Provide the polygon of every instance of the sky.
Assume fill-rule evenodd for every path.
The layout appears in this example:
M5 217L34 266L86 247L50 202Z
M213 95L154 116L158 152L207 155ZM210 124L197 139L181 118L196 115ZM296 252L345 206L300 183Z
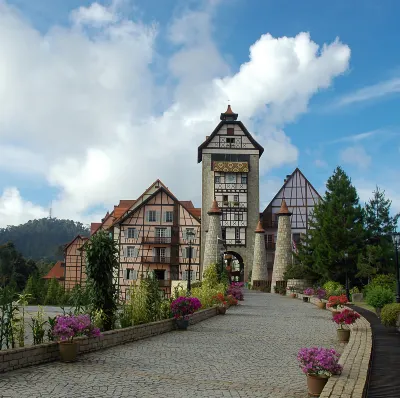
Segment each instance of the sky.
M360 0L331 2L282 0L114 0L93 2L89 0L0 0L0 227L20 224L32 219L48 216L51 207L53 217L72 219L86 223L98 221L122 199L135 199L157 178L161 179L180 200L190 200L201 207L201 165L197 163L197 148L214 129L228 103L265 150L260 160L260 210L264 209L282 185L284 177L298 167L322 195L329 177L338 165L342 166L356 187L362 202L368 200L377 184L392 201L392 211L400 212L400 115L398 111L400 95L399 1Z

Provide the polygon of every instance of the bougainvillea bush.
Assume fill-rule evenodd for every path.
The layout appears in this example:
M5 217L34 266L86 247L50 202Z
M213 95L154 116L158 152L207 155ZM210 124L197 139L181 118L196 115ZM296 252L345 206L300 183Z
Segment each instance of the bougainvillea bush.
M310 296L314 295L314 289L310 287L306 288L304 291L304 295Z
M171 304L171 310L172 314L175 319L188 319L190 315L191 315L202 307L201 303L199 299L195 297L183 297L183 296L175 299Z
M243 300L243 298L244 298L242 289L243 287L243 283L236 283L234 282L229 286L227 291L227 295L232 295L235 299L239 300Z
M347 302L347 298L345 294L343 294L339 296L330 296L328 300L327 307L336 309L338 306L342 306L346 304Z
M91 321L90 316L86 314L87 315L74 315L58 316L55 321L55 324L53 330L53 336L57 337L60 341L71 341L72 343L74 337L83 336L92 337L96 337L100 336L100 329L94 326Z
M344 324L349 325L350 325L356 322L356 320L360 318L360 315L356 312L348 309L344 309L343 311L333 316L332 320L339 325L342 330Z
M339 375L342 371L342 366L338 363L340 356L334 349L329 349L317 347L312 347L310 348L302 348L298 353L297 358L299 362L299 366L305 374L314 375L325 376L329 377L333 375Z

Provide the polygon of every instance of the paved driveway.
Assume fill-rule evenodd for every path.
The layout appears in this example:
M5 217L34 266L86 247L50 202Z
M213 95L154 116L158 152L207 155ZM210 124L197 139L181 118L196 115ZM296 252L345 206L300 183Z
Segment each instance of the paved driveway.
M0 375L0 397L51 397L175 397L246 397L307 398L306 379L298 367L296 357L298 350L305 346L336 347L335 327L328 311L320 310L311 304L273 294L247 292L240 306L230 309L225 316L218 316L191 326L188 331L178 331L82 356L77 363L67 364L57 362L24 369Z

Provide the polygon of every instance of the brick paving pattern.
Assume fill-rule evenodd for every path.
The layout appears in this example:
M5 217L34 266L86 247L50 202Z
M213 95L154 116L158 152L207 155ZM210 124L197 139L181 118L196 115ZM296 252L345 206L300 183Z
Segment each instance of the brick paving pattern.
M36 398L65 397L71 398L92 397L246 397L307 398L306 379L297 366L296 355L301 347L314 345L337 348L335 328L330 312L321 310L312 304L273 294L246 292L245 299L238 307L230 308L225 316L217 316L192 326L186 331L177 331L81 356L77 363L69 364L55 362L15 371L0 375L0 397Z

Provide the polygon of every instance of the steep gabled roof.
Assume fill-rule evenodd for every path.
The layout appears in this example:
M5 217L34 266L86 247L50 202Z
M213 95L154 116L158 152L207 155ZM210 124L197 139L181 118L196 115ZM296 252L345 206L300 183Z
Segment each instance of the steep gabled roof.
M291 175L288 176L285 180L283 184L269 203L264 210L264 213L268 208L268 207L272 206L273 201L277 198L279 194L286 186L290 180L292 178L293 178L296 172L299 172L300 174L304 179L317 194L320 200L322 198L318 192L309 181L297 166L296 168Z
M46 275L41 278L46 279L52 279L54 278L60 280L64 278L65 276L65 263L61 261L58 261L50 270L47 275Z
M68 249L68 247L72 245L78 238L82 239L84 241L88 240L90 238L85 237L81 235L77 235L77 236L73 238L73 240L68 243L64 246L64 251Z
M211 134L198 148L198 162L199 164L202 160L202 150L208 146L208 145L211 141L218 133L218 132L224 124L235 124L239 125L243 132L254 146L255 148L259 150L259 156L261 156L264 150L264 148L255 140L241 121L221 121L214 130Z
M101 227L102 223L91 223L91 229L90 233L91 237L94 233L96 233L99 228Z

